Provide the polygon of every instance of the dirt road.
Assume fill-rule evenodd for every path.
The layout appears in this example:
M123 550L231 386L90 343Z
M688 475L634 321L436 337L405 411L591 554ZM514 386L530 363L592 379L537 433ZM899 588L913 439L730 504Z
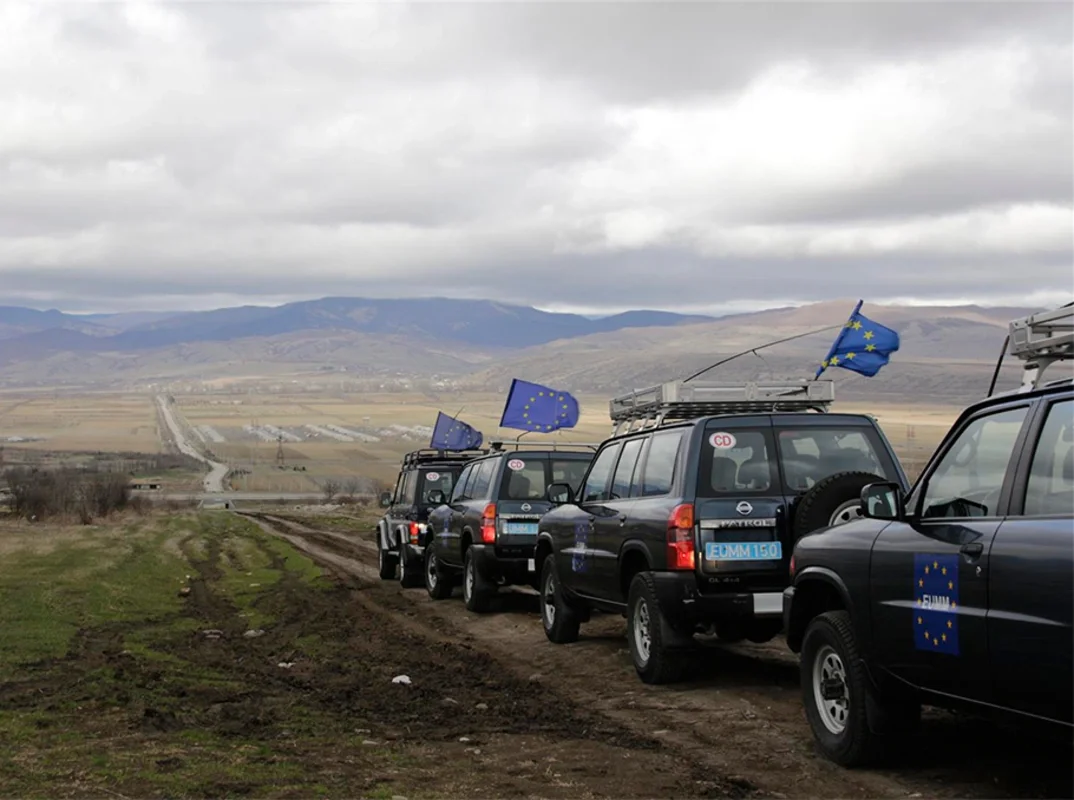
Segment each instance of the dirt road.
M615 729L635 733L638 741L620 740L619 746L637 753L636 771L627 776L621 754L592 750L571 768L593 777L603 771L620 777L602 792L614 796L924 797L1072 797L1070 744L1037 741L1021 733L942 712L926 711L926 723L911 752L900 757L897 769L846 771L817 756L801 708L796 659L779 639L767 645L706 646L691 681L668 687L650 687L639 682L629 661L621 616L594 617L576 644L556 647L545 639L538 616L536 595L511 591L501 593L495 613L480 615L468 614L458 597L435 603L423 589L401 589L397 582L377 579L375 549L368 532L349 533L320 526L316 521L261 514L250 516L266 530L286 539L338 575L357 581L362 611L397 627L401 649L389 647L380 657L417 672L422 662L447 644L460 645L488 659L488 670L526 682L551 717L593 713ZM654 764L674 765L674 777L654 768ZM494 761L482 767L493 777L498 767ZM539 731L542 720L534 718L532 731ZM657 742L656 760L647 739ZM519 720L519 731L527 731L527 720Z

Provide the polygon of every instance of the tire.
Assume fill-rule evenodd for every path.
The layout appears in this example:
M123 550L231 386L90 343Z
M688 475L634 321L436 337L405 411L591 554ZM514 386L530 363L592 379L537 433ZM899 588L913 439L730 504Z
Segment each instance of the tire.
M580 623L579 617L565 599L560 585L553 554L549 553L543 561L539 580L540 610L543 627L547 638L553 643L564 644L577 641L579 635Z
M800 676L806 717L820 750L827 758L844 767L866 766L875 763L883 753L892 751L900 739L904 740L920 718L920 702L906 697L887 699L880 697L869 679L856 645L849 615L846 611L832 611L819 615L810 622L804 635L800 661ZM840 697L825 699L821 691L825 681L835 681L830 686L842 692Z
M382 546L378 536L378 570L380 579L385 580L391 580L396 578L396 568L398 564L398 555L385 550Z
M643 682L649 684L664 684L676 682L683 674L684 654L681 650L685 638L675 632L659 606L655 590L655 582L650 572L639 572L633 579L629 587L627 615L627 635L629 648L636 671Z
M802 496L795 514L792 529L795 540L809 533L835 525L843 524L861 518L860 498L862 489L867 485L885 479L872 473L856 471L836 473L820 481Z
M484 613L490 609L493 596L496 592L496 587L485 580L477 569L473 549L468 547L464 556L464 565L462 581L463 597L466 608L471 612Z
M432 599L437 600L447 599L452 594L452 585L445 575L441 572L432 546L428 545L425 551L423 578L427 592Z
M415 568L410 559L407 559L401 550L400 556L399 571L399 580L401 588L416 588L422 586L424 580L424 576L421 563L418 564L418 569Z

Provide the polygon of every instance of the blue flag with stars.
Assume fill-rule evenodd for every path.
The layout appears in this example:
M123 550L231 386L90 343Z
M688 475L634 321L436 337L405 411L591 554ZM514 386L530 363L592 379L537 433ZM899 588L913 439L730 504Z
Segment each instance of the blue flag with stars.
M859 301L848 321L833 344L827 356L816 373L817 378L829 367L840 367L868 377L874 376L889 360L890 354L898 350L900 345L900 337L896 331L874 322L860 313L862 301Z
M577 424L580 412L577 400L569 393L518 379L513 379L499 426L546 433L563 428L572 428Z
M959 656L958 600L959 594L958 555L934 555L917 553L914 562L914 597L913 620L914 638L916 649Z
M483 441L483 434L469 425L439 411L429 447L437 450L460 451L479 448Z

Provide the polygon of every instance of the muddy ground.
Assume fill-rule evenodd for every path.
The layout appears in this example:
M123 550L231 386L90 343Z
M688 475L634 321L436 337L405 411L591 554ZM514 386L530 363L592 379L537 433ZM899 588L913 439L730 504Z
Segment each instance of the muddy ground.
M1037 739L967 717L927 709L925 725L913 747L889 769L847 771L817 756L802 712L796 659L780 638L766 645L706 646L694 675L685 684L650 688L636 678L626 648L624 619L615 615L595 616L575 645L555 646L544 639L534 593L502 592L494 614L468 614L458 597L435 603L423 589L406 589L376 576L376 553L369 531L348 531L340 521L272 514L252 517L264 530L285 538L329 569L350 593L343 608L318 612L342 616L356 659L369 664L370 680L385 687L377 700L362 709L381 736L419 738L428 748L430 786L494 796L924 797L1072 797L1071 744ZM347 676L325 676L311 666L309 691L324 702L353 702ZM392 674L407 674L413 682L407 688L389 684ZM309 609L295 616L295 624L308 624Z

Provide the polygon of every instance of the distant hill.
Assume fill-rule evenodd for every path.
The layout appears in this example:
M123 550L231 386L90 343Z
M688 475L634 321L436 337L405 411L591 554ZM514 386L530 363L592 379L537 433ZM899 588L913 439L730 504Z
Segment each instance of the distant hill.
M490 348L518 348L630 327L660 327L692 323L712 318L655 311L633 311L598 319L482 300L326 298L271 307L248 306L166 315L150 313L145 320L135 321L134 315L95 315L85 318L56 311L41 312L22 308L0 309L0 340L9 340L0 349L0 359L16 357L20 352L31 358L64 350L83 352L131 352L199 342L225 342L256 337L272 337L306 331L350 331L367 334L398 335ZM55 335L57 330L78 331L82 336Z
M438 387L436 391L503 391L515 376L582 393L613 394L685 376L717 361L774 340L842 325L856 301L849 299L715 318L638 310L597 319L487 301L329 298L269 308L251 306L175 314L74 315L17 308L0 309L0 386L135 386L172 381L227 380L317 382L332 375L377 386L409 381ZM837 369L828 374L840 382L839 397L968 402L985 391L1010 321L1039 308L921 307L865 304L865 315L900 332L903 345L888 367L872 380ZM740 357L706 375L724 381L774 377L810 377L836 335L834 328Z

